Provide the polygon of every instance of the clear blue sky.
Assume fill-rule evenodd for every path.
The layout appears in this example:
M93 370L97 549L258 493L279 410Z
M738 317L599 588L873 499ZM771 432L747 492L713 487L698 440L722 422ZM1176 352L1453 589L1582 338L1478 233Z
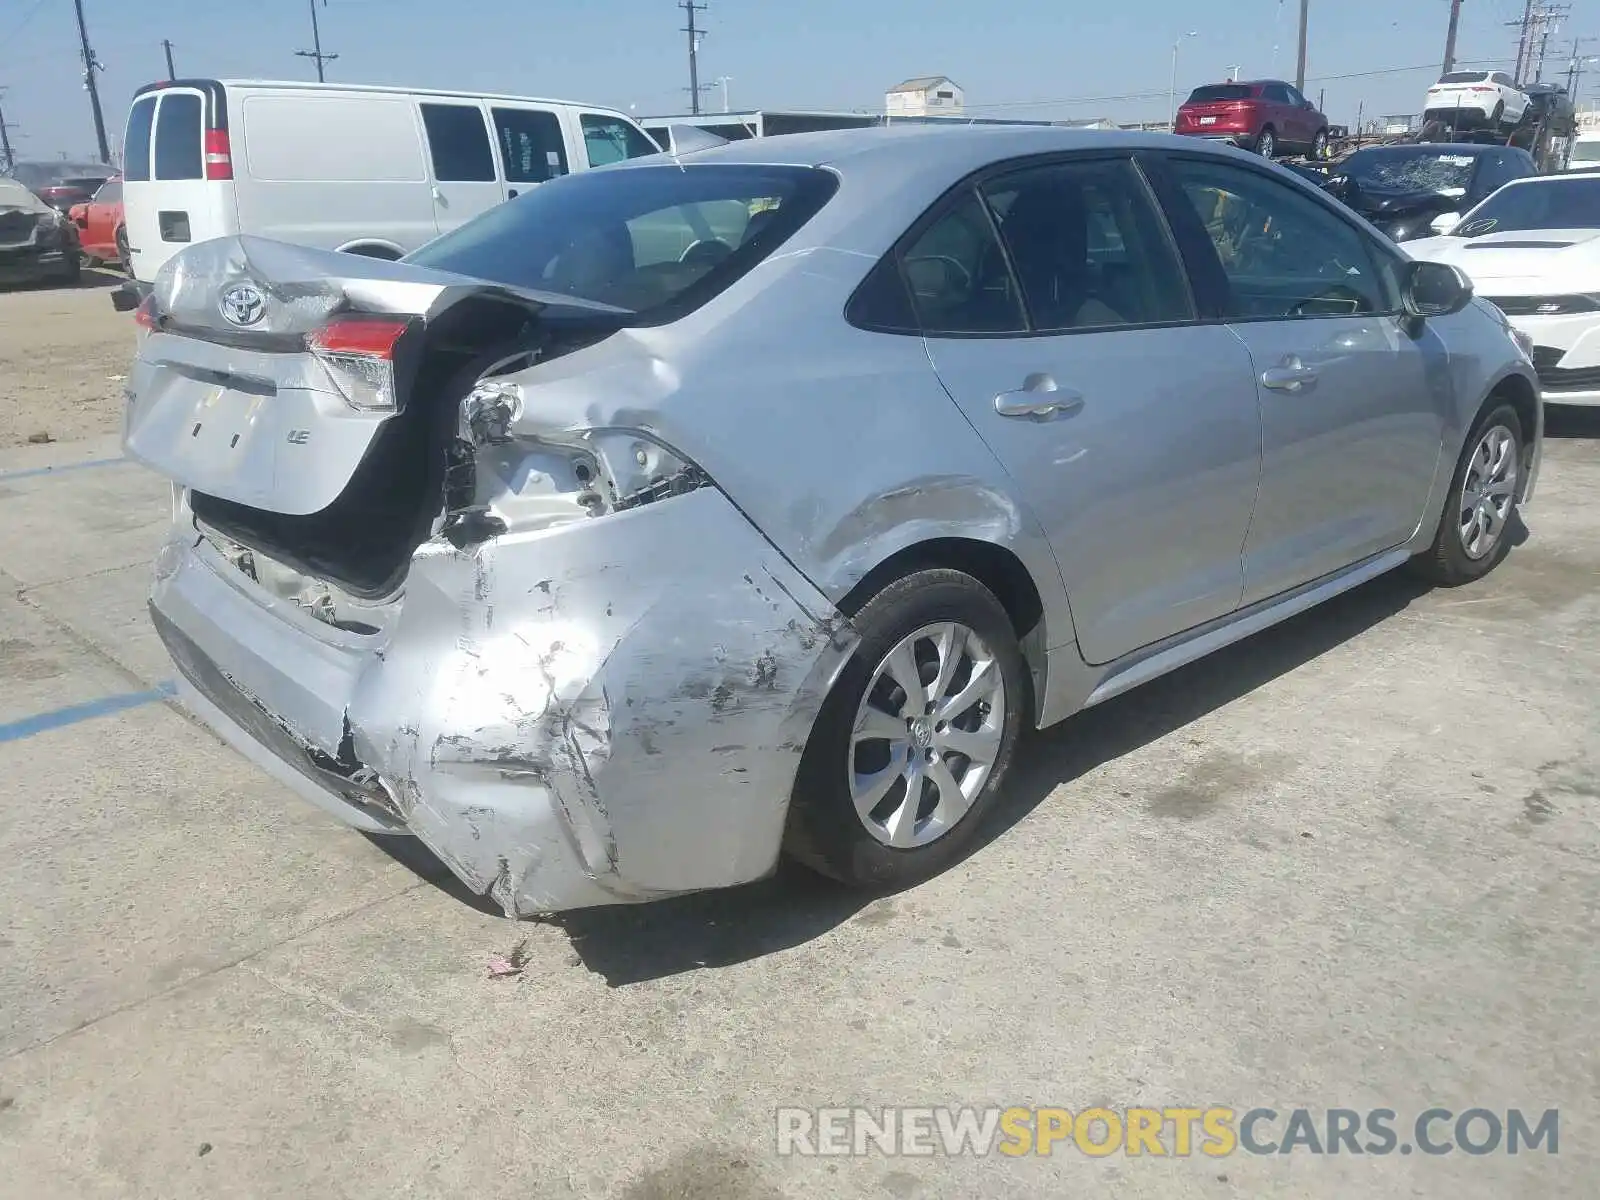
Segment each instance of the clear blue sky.
M1111 0L1099 4L1058 0L711 0L701 58L702 80L729 75L733 107L880 108L885 89L906 76L946 73L964 86L971 111L984 115L1158 119L1165 114L1173 38L1187 33L1179 60L1178 89L1221 78L1235 64L1248 76L1293 76L1298 0ZM319 11L325 49L339 53L329 79L556 96L637 109L639 116L687 110L684 16L670 0L331 0ZM106 67L101 83L108 129L117 144L132 89L165 74L160 39L172 38L180 76L312 78L310 62L292 53L311 44L307 0L163 0L161 4L85 0L93 46ZM1368 114L1415 112L1442 54L1449 0L1313 0L1307 94L1326 88L1326 106L1334 122L1353 123L1363 101ZM79 155L95 146L88 102L81 86L72 0L0 0L0 106L26 136L15 141L19 157ZM1510 59L1523 0L1466 0L1459 53L1463 59ZM1572 36L1591 33L1581 8L1560 54L1552 46L1550 73L1565 73ZM1429 69L1360 79L1318 78L1423 65ZM720 108L720 90L704 101Z

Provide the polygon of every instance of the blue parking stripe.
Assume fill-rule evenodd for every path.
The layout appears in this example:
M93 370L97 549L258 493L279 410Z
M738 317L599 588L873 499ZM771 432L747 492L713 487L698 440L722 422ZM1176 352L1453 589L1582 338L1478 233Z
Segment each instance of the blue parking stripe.
M35 735L166 699L176 694L175 685L164 683L148 691L111 696L59 709L5 724L0 724L0 744L21 740Z
M124 456L101 459L36 468L0 471L0 483L12 480L122 464L131 461Z

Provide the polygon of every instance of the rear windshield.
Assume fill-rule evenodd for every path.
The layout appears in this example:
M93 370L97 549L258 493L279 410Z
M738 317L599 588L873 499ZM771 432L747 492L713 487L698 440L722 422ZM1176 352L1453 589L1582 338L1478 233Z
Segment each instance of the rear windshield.
M1471 237L1494 232L1569 229L1593 229L1600 225L1600 178L1590 177L1523 183L1503 188L1473 211L1457 231Z
M1189 96L1188 103L1202 103L1247 100L1253 96L1254 90L1250 85L1231 84L1203 86L1195 89Z
M1438 82L1442 84L1465 84L1486 82L1489 78L1489 72L1455 72L1441 76Z
M573 174L547 183L493 209L412 253L407 262L522 288L566 294L628 310L640 325L672 320L711 299L762 260L816 214L837 189L833 173L813 167L708 164L693 166L662 165Z

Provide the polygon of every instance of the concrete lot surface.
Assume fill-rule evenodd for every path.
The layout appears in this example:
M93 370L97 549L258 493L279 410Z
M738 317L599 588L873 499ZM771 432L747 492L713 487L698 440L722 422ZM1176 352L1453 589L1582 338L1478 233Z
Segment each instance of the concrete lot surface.
M125 364L130 330L101 291L0 294L0 430L78 430L58 443L0 449L0 1195L34 1198L423 1197L1193 1197L1591 1197L1600 1193L1600 715L1600 418L1558 417L1527 542L1483 585L1433 594L1391 577L1031 740L985 848L944 877L906 894L866 900L795 871L735 892L513 925L465 900L435 862L341 829L252 768L161 698L171 673L142 612L147 565L169 507L165 484L117 458L115 404L56 421ZM1396 1109L1402 1136L1422 1109L1560 1110L1559 1153L1091 1157L1065 1142L1050 1157L778 1157L774 1111L781 1106L944 1104L1179 1107ZM489 957L518 952L521 976L489 979ZM37 333L52 347L35 363L22 344Z

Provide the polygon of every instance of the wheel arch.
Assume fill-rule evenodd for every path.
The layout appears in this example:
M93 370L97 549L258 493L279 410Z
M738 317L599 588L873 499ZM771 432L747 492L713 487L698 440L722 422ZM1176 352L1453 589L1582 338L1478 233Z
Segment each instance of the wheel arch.
M928 538L906 544L890 553L859 578L835 606L846 618L853 617L870 599L899 578L919 570L938 568L956 570L974 577L995 595L1010 619L1029 669L1033 694L1029 697L1028 716L1035 717L1038 700L1044 693L1047 653L1050 643L1046 600L1034 573L1012 547L996 542L958 535Z
M1522 426L1524 467L1522 478L1525 490L1531 477L1530 467L1537 450L1537 442L1542 436L1542 405L1539 393L1533 383L1522 374L1511 372L1499 378L1489 389L1468 423L1465 437L1488 410L1501 403L1509 403L1517 415Z
M399 260L406 253L398 244L382 239L365 238L338 247L338 252L347 253L391 261Z

